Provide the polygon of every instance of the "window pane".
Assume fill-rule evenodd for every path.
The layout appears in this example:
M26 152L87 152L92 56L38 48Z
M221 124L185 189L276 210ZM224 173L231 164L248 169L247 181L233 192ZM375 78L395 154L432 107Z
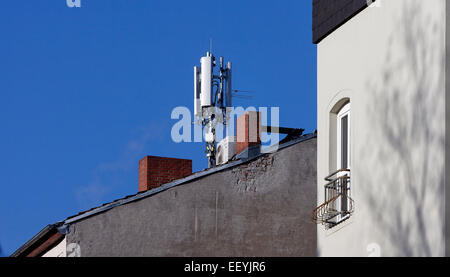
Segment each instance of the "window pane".
M347 115L343 117L342 116L341 123L341 168L345 169L348 168L348 117Z

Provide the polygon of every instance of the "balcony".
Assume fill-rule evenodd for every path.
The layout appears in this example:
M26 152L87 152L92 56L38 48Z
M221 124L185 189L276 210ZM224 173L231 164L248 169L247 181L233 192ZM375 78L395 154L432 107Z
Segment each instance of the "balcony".
M325 202L314 210L313 211L311 216L313 221L318 224L322 224L329 228L331 228L342 222L350 217L354 210L354 202L350 195L351 189L350 169L341 169L325 177L326 185L324 186Z

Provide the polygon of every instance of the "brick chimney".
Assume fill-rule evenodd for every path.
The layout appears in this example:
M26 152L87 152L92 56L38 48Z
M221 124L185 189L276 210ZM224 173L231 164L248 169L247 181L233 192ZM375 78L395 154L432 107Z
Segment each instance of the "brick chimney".
M236 144L236 154L240 153L249 147L256 145L261 144L261 113L254 111L249 111L237 118Z
M139 192L146 191L155 188L172 181L178 179L188 176L192 174L192 160L184 159L171 158L151 156L147 156L139 161Z

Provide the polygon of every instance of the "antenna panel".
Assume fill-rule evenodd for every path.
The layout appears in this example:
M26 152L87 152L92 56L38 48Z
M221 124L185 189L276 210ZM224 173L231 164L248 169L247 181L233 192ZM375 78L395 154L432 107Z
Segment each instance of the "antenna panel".
M200 83L200 68L196 66L194 68L194 116L199 117L203 116L202 115L202 110L200 96L201 92Z
M212 56L208 53L207 57L202 57L200 61L201 63L201 93L200 97L201 101L201 106L204 107L208 107L212 105L212 71Z

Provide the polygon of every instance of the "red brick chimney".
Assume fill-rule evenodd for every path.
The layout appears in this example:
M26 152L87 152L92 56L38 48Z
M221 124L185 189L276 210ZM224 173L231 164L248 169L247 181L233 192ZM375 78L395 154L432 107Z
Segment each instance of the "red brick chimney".
M256 145L261 144L261 113L254 111L249 111L237 118L236 130L237 128L236 135L236 154L240 153L249 147Z
M147 156L139 161L139 192L146 191L155 188L172 181L178 179L188 176L192 174L192 160L184 159L171 158L151 156Z

